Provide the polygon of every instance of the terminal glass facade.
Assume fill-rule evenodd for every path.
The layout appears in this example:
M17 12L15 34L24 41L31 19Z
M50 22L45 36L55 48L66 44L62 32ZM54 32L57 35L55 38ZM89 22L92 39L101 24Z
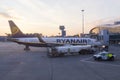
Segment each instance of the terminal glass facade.
M100 35L99 37L100 31L104 30L108 30L109 32L109 43L112 44L120 44L120 25L116 25L114 26L108 26L110 27L106 26L108 27L103 26L95 27L91 29L89 33L91 34L91 37L96 38L99 40L100 40Z
M92 34L97 34L102 30L108 30L110 34L120 34L120 26L114 27L116 26L111 27L99 26L100 27L95 27L92 29L91 29L89 33Z

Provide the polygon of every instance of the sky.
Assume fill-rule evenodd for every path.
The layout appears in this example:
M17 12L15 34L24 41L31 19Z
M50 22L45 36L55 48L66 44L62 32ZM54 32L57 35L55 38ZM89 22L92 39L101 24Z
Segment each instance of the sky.
M119 12L120 4L120 0L0 0L0 35L5 35L5 33L11 33L10 30L9 23L8 25L8 20L13 20L20 29L25 33L41 33L44 35L49 36L54 35L58 35L58 33L60 33L59 27L60 25L64 25L67 32L67 35L71 35L78 34L82 33L82 14L81 10L84 10L84 32L87 33L88 33L91 28L95 27L95 25L101 24L101 22L106 20L109 19L116 18L120 18L120 10Z

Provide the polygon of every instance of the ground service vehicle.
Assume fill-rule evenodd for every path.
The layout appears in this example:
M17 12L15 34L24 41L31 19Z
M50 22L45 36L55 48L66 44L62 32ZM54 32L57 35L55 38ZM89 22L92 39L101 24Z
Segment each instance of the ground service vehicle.
M93 56L94 60L109 60L113 61L115 57L115 55L114 54L109 52L104 51L102 52L101 52L97 54L96 54Z
M48 48L48 56L56 57L57 56L63 56L67 54L73 54L77 53L82 54L91 54L95 52L95 49L90 46L92 45L64 45L66 46L61 46L50 48Z

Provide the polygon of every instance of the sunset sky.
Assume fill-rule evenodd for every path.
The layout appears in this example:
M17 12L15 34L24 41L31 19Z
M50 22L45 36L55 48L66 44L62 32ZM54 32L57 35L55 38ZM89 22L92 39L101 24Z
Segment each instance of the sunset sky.
M71 35L78 34L82 32L82 16L81 10L84 9L85 23L85 33L88 33L89 30L94 27L93 25L100 23L100 21L107 19L115 18L119 18L120 16L120 0L0 0L0 35L5 35L5 33L10 33L10 29L9 27L8 20L13 20L24 33L41 33L44 35L49 35L47 36L54 35L58 35L59 32L60 34L59 25L64 25L66 29L65 30L67 31L67 35Z

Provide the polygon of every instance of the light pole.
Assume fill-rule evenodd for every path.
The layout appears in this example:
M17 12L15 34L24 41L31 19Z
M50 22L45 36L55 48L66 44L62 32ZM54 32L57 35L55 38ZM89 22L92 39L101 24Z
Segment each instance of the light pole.
M81 10L82 14L82 34L84 34L84 10Z

